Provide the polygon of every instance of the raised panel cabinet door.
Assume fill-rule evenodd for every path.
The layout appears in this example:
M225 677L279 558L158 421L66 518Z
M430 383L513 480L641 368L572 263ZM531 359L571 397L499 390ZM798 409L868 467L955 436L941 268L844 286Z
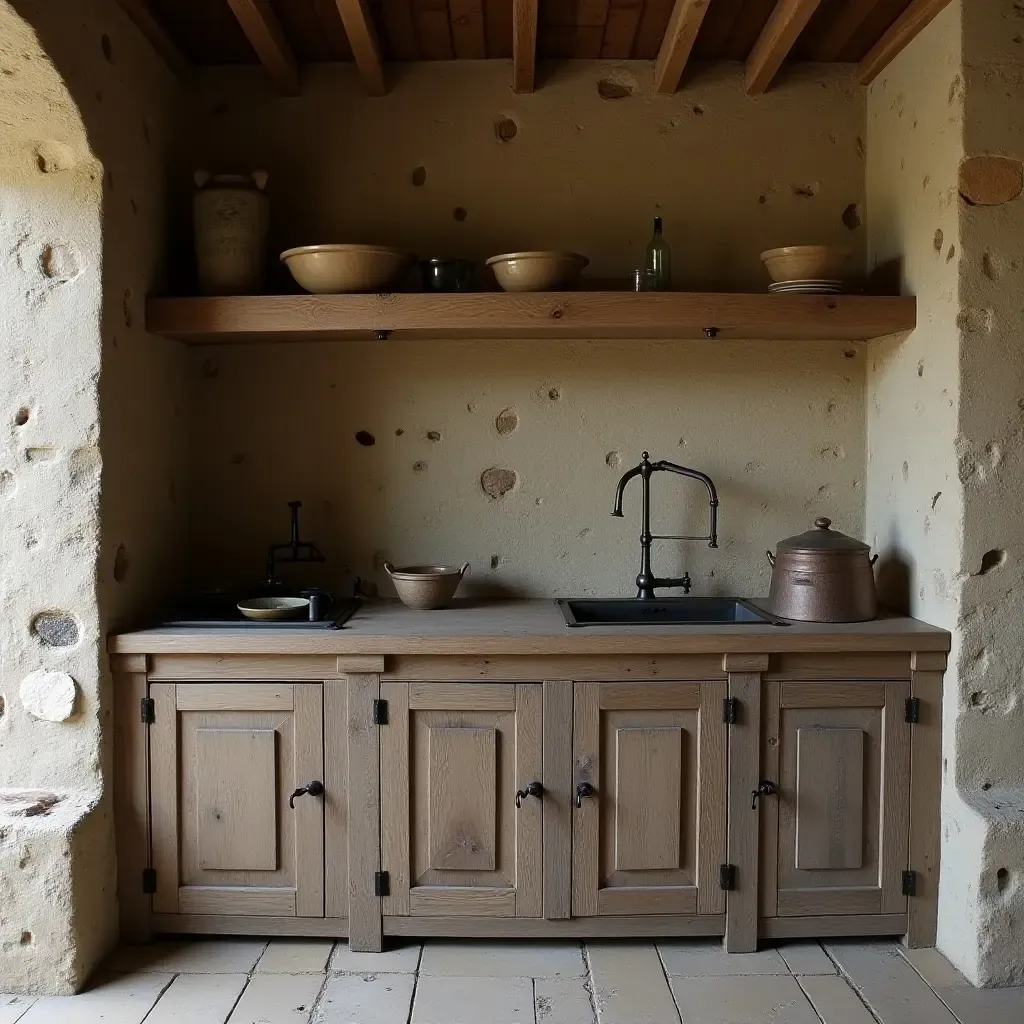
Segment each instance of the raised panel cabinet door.
M902 872L908 868L910 726L905 719L909 682L772 682L764 702L765 774L778 784L777 795L761 798L762 838L770 854L762 859L762 915L779 917L904 913L908 902L902 891Z
M389 872L390 892L382 901L385 916L455 916L540 917L542 913L542 795L526 794L530 783L542 783L542 684L420 683L383 682L380 693L388 702L388 724L381 727L381 790L382 868Z
M153 861L157 876L154 912L175 914L320 917L324 912L324 797L306 794L289 801L296 789L323 780L323 708L321 683L159 683L150 687L155 709L150 740Z
M587 681L574 683L573 915L577 916L718 914L724 912L724 894L717 884L726 849L726 730L721 703L726 694L726 682L674 682L628 683Z

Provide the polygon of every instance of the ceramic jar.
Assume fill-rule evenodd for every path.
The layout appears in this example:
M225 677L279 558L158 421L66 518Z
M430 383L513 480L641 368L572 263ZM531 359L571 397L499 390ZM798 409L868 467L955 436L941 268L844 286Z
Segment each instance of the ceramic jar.
M262 292L266 265L266 249L269 220L269 200L265 193L268 175L260 170L248 175L212 175L206 171L197 171L194 178L198 190L194 197L194 230L198 277L202 293L210 295L239 295L254 294Z

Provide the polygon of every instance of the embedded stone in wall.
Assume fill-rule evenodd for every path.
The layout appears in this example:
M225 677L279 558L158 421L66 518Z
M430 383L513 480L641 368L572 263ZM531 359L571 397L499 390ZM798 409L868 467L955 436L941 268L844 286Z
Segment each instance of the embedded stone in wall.
M518 477L515 472L506 468L491 467L483 472L481 476L481 487L489 497L495 500L501 499L514 488Z
M34 619L31 626L32 632L44 645L54 647L67 647L77 645L79 638L79 630L76 621L70 614L60 611L49 611L38 614Z
M20 695L23 706L31 715L42 720L54 722L63 722L70 718L74 711L76 696L76 684L68 673L43 670L37 670L26 676L20 685Z
M39 144L36 149L37 166L44 173L53 173L72 169L78 161L74 150L70 146L55 140L48 140Z
M53 793L39 790L11 789L0 789L0 814L11 816L31 817L46 813L59 802L59 797Z
M1019 160L998 156L985 155L966 158L960 163L959 178L959 192L963 199L971 205L999 205L1016 199L1024 190L1024 166Z

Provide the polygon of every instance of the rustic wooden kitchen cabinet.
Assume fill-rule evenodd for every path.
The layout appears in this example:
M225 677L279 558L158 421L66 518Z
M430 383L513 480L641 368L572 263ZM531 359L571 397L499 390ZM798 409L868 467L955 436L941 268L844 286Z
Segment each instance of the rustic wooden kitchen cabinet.
M236 637L154 631L112 638L117 704L119 887L125 931L349 936L354 948L378 949L386 935L507 937L721 935L731 951L754 949L759 939L845 935L905 935L914 946L935 941L941 685L948 635L905 619L859 625L720 633L645 630L566 634L546 618L537 636L515 634L506 624L540 602L508 605L500 629L431 638L421 632L424 621L460 625L460 614L432 619L389 610L377 633L259 639L247 648ZM418 632L403 638L403 615Z

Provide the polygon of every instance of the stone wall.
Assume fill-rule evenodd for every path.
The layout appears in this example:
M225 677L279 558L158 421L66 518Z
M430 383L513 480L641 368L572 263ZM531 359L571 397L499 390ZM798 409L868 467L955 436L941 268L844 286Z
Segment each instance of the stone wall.
M195 350L192 365L192 549L209 583L258 579L266 545L287 535L287 499L304 499L305 529L331 558L320 582L345 589L354 574L390 593L382 561L472 561L477 590L505 594L631 593L638 566L638 491L627 496L626 522L610 518L615 482L643 451L709 472L721 489L721 549L662 542L654 555L659 574L691 573L697 593L767 592L766 548L828 514L842 530L860 534L862 517L864 347L829 343L526 342L490 341L305 344ZM308 68L300 99L277 98L257 70L205 73L199 80L177 179L187 182L194 167L270 171L273 253L300 242L361 241L397 245L418 253L482 258L505 251L566 246L591 256L587 275L601 286L624 288L643 256L654 213L664 215L678 288L766 289L760 250L788 243L831 241L862 251L863 95L848 69L796 68L766 97L747 98L737 67L704 69L675 97L652 95L649 63L570 62L554 69L537 94L514 97L502 61L406 65L386 98L367 97L351 68ZM656 533L701 533L708 513L703 489L663 477L654 482ZM498 499L481 484L489 468L511 471L516 485ZM279 267L275 288L295 289Z
M172 484L182 452L183 358L174 346L143 333L143 297L156 282L164 245L163 179L176 85L113 0L84 0L71 8L35 0L0 1L0 323L0 516L0 749L0 991L72 992L116 939L115 867L109 774L112 739L104 638L109 627L143 614L154 597L175 584L183 520ZM184 507L184 475L177 471L180 505Z

